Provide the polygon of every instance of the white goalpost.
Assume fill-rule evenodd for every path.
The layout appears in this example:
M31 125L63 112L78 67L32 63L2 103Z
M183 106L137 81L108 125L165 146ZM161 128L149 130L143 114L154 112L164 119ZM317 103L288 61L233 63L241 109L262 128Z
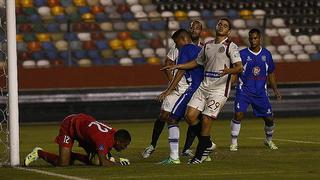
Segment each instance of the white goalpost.
M19 144L19 121L18 98L18 90L17 67L17 63L16 40L16 25L15 4L15 0L6 0L6 6L7 28L7 40L8 58L7 63L8 61L8 86L9 108L9 132L10 166L16 166L20 165Z

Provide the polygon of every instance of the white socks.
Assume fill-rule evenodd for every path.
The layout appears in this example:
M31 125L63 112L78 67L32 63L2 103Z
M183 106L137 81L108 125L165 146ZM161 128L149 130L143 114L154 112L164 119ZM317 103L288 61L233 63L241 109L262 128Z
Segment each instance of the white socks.
M241 126L241 122L233 119L231 121L231 144L237 144L237 139L240 132Z
M180 134L179 127L178 125L168 125L168 129L169 135L168 137L170 149L170 157L175 160L179 158L179 138Z
M266 126L264 127L266 138L267 141L271 141L272 139L273 133L275 128L274 124L273 126Z

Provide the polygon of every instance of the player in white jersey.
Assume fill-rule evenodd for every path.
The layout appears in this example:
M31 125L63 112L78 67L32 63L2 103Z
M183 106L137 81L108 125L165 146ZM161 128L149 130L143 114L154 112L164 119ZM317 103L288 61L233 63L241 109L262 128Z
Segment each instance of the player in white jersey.
M193 68L199 65L204 65L204 79L188 104L188 108L186 114L186 120L191 127L190 128L200 137L195 156L189 162L189 164L195 164L202 163L203 157L208 156L211 151L215 148L215 144L210 139L210 134L212 121L216 119L218 115L228 98L231 85L231 74L239 74L243 69L237 45L228 40L228 36L231 32L231 24L229 19L225 18L220 18L216 27L216 36L215 40L209 41L200 52L196 60L183 64L165 67L162 69L188 69ZM203 114L201 124L197 119L200 113Z
M173 91L168 89L159 95L158 99L163 99L163 102L161 108L160 114L154 124L152 136L152 140L150 144L142 153L142 158L148 158L154 151L159 137L164 127L166 121L168 120L170 113L174 106L176 102L189 86L183 74L177 74L182 77L177 86L175 86ZM190 23L190 28L189 30L191 34L193 43L201 47L204 46L200 40L200 34L202 30L202 25L200 21L196 20ZM175 65L179 52L175 45L171 47L168 53L165 61L165 65ZM188 130L186 142L183 152L184 155L192 155L189 149L194 139L195 135L189 130ZM172 83L173 76L176 76L175 71L169 70L165 72L169 80L169 84Z

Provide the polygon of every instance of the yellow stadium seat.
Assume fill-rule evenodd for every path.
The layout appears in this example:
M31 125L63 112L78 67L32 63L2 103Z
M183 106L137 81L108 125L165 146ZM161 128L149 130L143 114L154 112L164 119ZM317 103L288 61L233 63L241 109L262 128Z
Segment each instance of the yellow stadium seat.
M118 39L114 39L110 41L109 42L109 46L114 50L123 49L122 45L122 41Z
M137 42L135 40L131 39L126 39L126 41L125 39L123 43L125 48L126 49L135 49L137 44Z

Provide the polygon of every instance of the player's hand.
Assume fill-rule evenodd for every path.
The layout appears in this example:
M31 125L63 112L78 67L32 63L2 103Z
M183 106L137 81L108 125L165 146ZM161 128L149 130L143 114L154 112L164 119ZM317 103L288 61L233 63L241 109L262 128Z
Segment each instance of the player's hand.
M162 102L165 98L167 96L171 93L167 91L162 92L158 97L157 95L157 100L158 102Z
M225 63L224 65L224 69L220 70L218 71L220 71L219 74L221 77L225 75L230 73L229 70L229 69L226 65Z
M274 92L277 100L279 101L282 100L282 97L279 91L278 90Z
M130 161L128 159L124 158L119 158L119 163L124 166L126 166L130 165Z
M115 159L110 152L107 154L107 159L110 161L115 163L117 161Z
M177 65L168 65L160 69L161 71L166 70L173 70L178 68Z

